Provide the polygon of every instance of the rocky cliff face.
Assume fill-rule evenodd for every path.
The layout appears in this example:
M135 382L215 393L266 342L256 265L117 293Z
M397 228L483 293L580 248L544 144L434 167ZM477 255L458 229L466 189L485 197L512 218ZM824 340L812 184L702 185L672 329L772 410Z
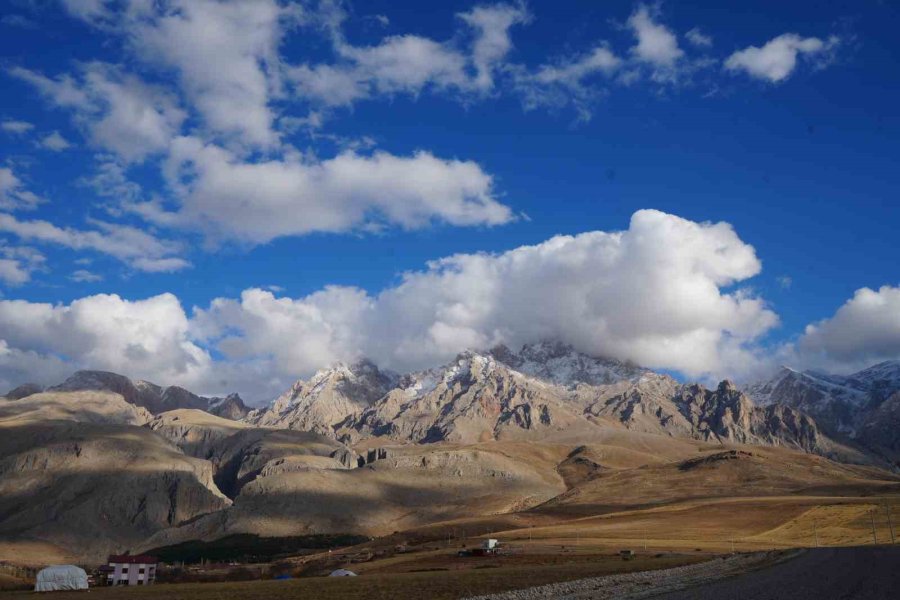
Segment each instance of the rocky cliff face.
M389 378L372 378L374 366L367 379L345 366L320 372L308 382L299 382L269 409L254 415L253 423L294 428L309 428L352 444L367 438L387 438L399 442L430 443L446 441L467 444L496 440L537 440L591 438L603 427L618 427L641 432L708 441L783 446L856 461L866 460L849 449L845 449L820 432L814 420L794 408L776 403L759 408L729 381L712 391L698 384L684 385L668 376L618 362L582 356L567 346L545 343L526 346L517 354L501 346L488 353L464 352L445 366L403 376L388 390Z
M184 455L148 429L130 426L67 421L17 421L0 421L0 539L24 541L45 541L62 547L75 549L84 559L101 560L106 554L134 547L150 535L207 513L224 509L230 502L215 486L210 463Z
M331 368L321 370L308 380L299 380L286 392L274 401L268 408L254 411L247 418L248 422L258 426L277 427L298 430L311 431L334 438L336 427L345 420L356 417L389 391L397 382L396 376L381 371L370 361L362 361L352 365L338 364Z
M262 471L280 468L300 467L338 469L358 467L358 458L353 451L339 443L310 432L264 429L214 416L199 410L182 409L163 413L155 418L146 426L175 445L187 455L209 461L216 484L227 497L235 498L246 484L254 480Z
M396 440L428 443L442 441L468 443L524 437L536 439L572 428L590 428L590 424L580 417L578 407L568 404L565 390L515 371L489 354L466 352L444 367L404 376L396 387L355 418L343 422L338 433L347 439L376 436L386 436Z
M27 383L10 390L4 397L6 400L18 400L43 391L43 387L37 384L31 383Z
M900 430L900 416L894 410L894 397L900 390L900 361L886 361L847 376L795 371L784 367L769 380L748 386L745 391L757 403L765 406L774 403L780 403L812 416L825 433L835 438L854 442L876 453L883 453L892 460L897 460L891 449L894 442L889 432Z

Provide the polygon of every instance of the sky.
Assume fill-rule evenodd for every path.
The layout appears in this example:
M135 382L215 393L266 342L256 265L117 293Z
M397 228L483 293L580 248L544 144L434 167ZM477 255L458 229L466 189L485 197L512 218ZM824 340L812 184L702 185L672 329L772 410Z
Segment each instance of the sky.
M587 2L466 2L422 3L259 0L3 0L0 32L0 390L28 381L51 384L80 368L104 369L212 395L237 391L252 402L264 402L319 368L368 356L382 367L404 372L445 363L461 351L554 338L587 353L635 362L700 381L759 379L779 365L844 373L900 356L900 201L900 7L890 2Z

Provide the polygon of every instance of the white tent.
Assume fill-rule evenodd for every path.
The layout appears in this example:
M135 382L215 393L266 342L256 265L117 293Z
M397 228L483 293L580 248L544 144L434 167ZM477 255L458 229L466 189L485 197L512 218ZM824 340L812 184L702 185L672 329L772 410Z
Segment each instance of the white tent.
M330 573L329 577L336 577L357 576L356 573L349 570L343 569L338 569Z
M75 590L88 589L88 580L86 572L82 569L76 566L70 565L55 565L42 569L37 575L35 589L36 592L40 592L66 590Z

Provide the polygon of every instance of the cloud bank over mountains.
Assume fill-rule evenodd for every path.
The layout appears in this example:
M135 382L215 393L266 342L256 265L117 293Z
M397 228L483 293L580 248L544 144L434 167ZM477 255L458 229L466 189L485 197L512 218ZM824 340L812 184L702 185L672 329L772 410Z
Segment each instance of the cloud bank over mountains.
M762 267L755 251L726 223L697 223L651 209L635 213L627 230L554 237L542 243L497 254L459 254L431 262L424 270L406 273L401 282L374 295L355 287L330 286L296 299L259 288L245 289L238 298L218 298L189 312L172 293L134 301L114 295L91 295L64 306L0 299L0 382L8 386L25 381L52 381L79 367L99 368L215 393L237 390L255 402L273 397L295 379L336 362L370 357L383 367L404 371L434 366L469 348L485 349L501 342L512 346L541 339L560 340L586 353L633 361L649 367L676 370L692 378L747 377L771 366L760 340L779 323L776 313L745 285ZM900 325L896 321L900 289L885 287L878 291L861 290L830 319L810 326L791 351L798 360L814 362L823 354L842 364L900 356Z

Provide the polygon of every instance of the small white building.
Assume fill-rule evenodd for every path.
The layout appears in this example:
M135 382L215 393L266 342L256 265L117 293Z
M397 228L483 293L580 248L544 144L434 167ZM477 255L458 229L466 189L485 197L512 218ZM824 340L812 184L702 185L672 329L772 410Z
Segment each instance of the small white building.
M481 547L485 550L496 550L499 544L499 540L491 538L482 541Z
M88 578L86 572L82 569L73 565L54 565L43 569L37 573L34 591L41 592L88 589Z
M148 585L154 583L156 577L157 561L156 557L145 555L127 555L110 555L107 562L108 579L106 584L114 586L119 585Z

